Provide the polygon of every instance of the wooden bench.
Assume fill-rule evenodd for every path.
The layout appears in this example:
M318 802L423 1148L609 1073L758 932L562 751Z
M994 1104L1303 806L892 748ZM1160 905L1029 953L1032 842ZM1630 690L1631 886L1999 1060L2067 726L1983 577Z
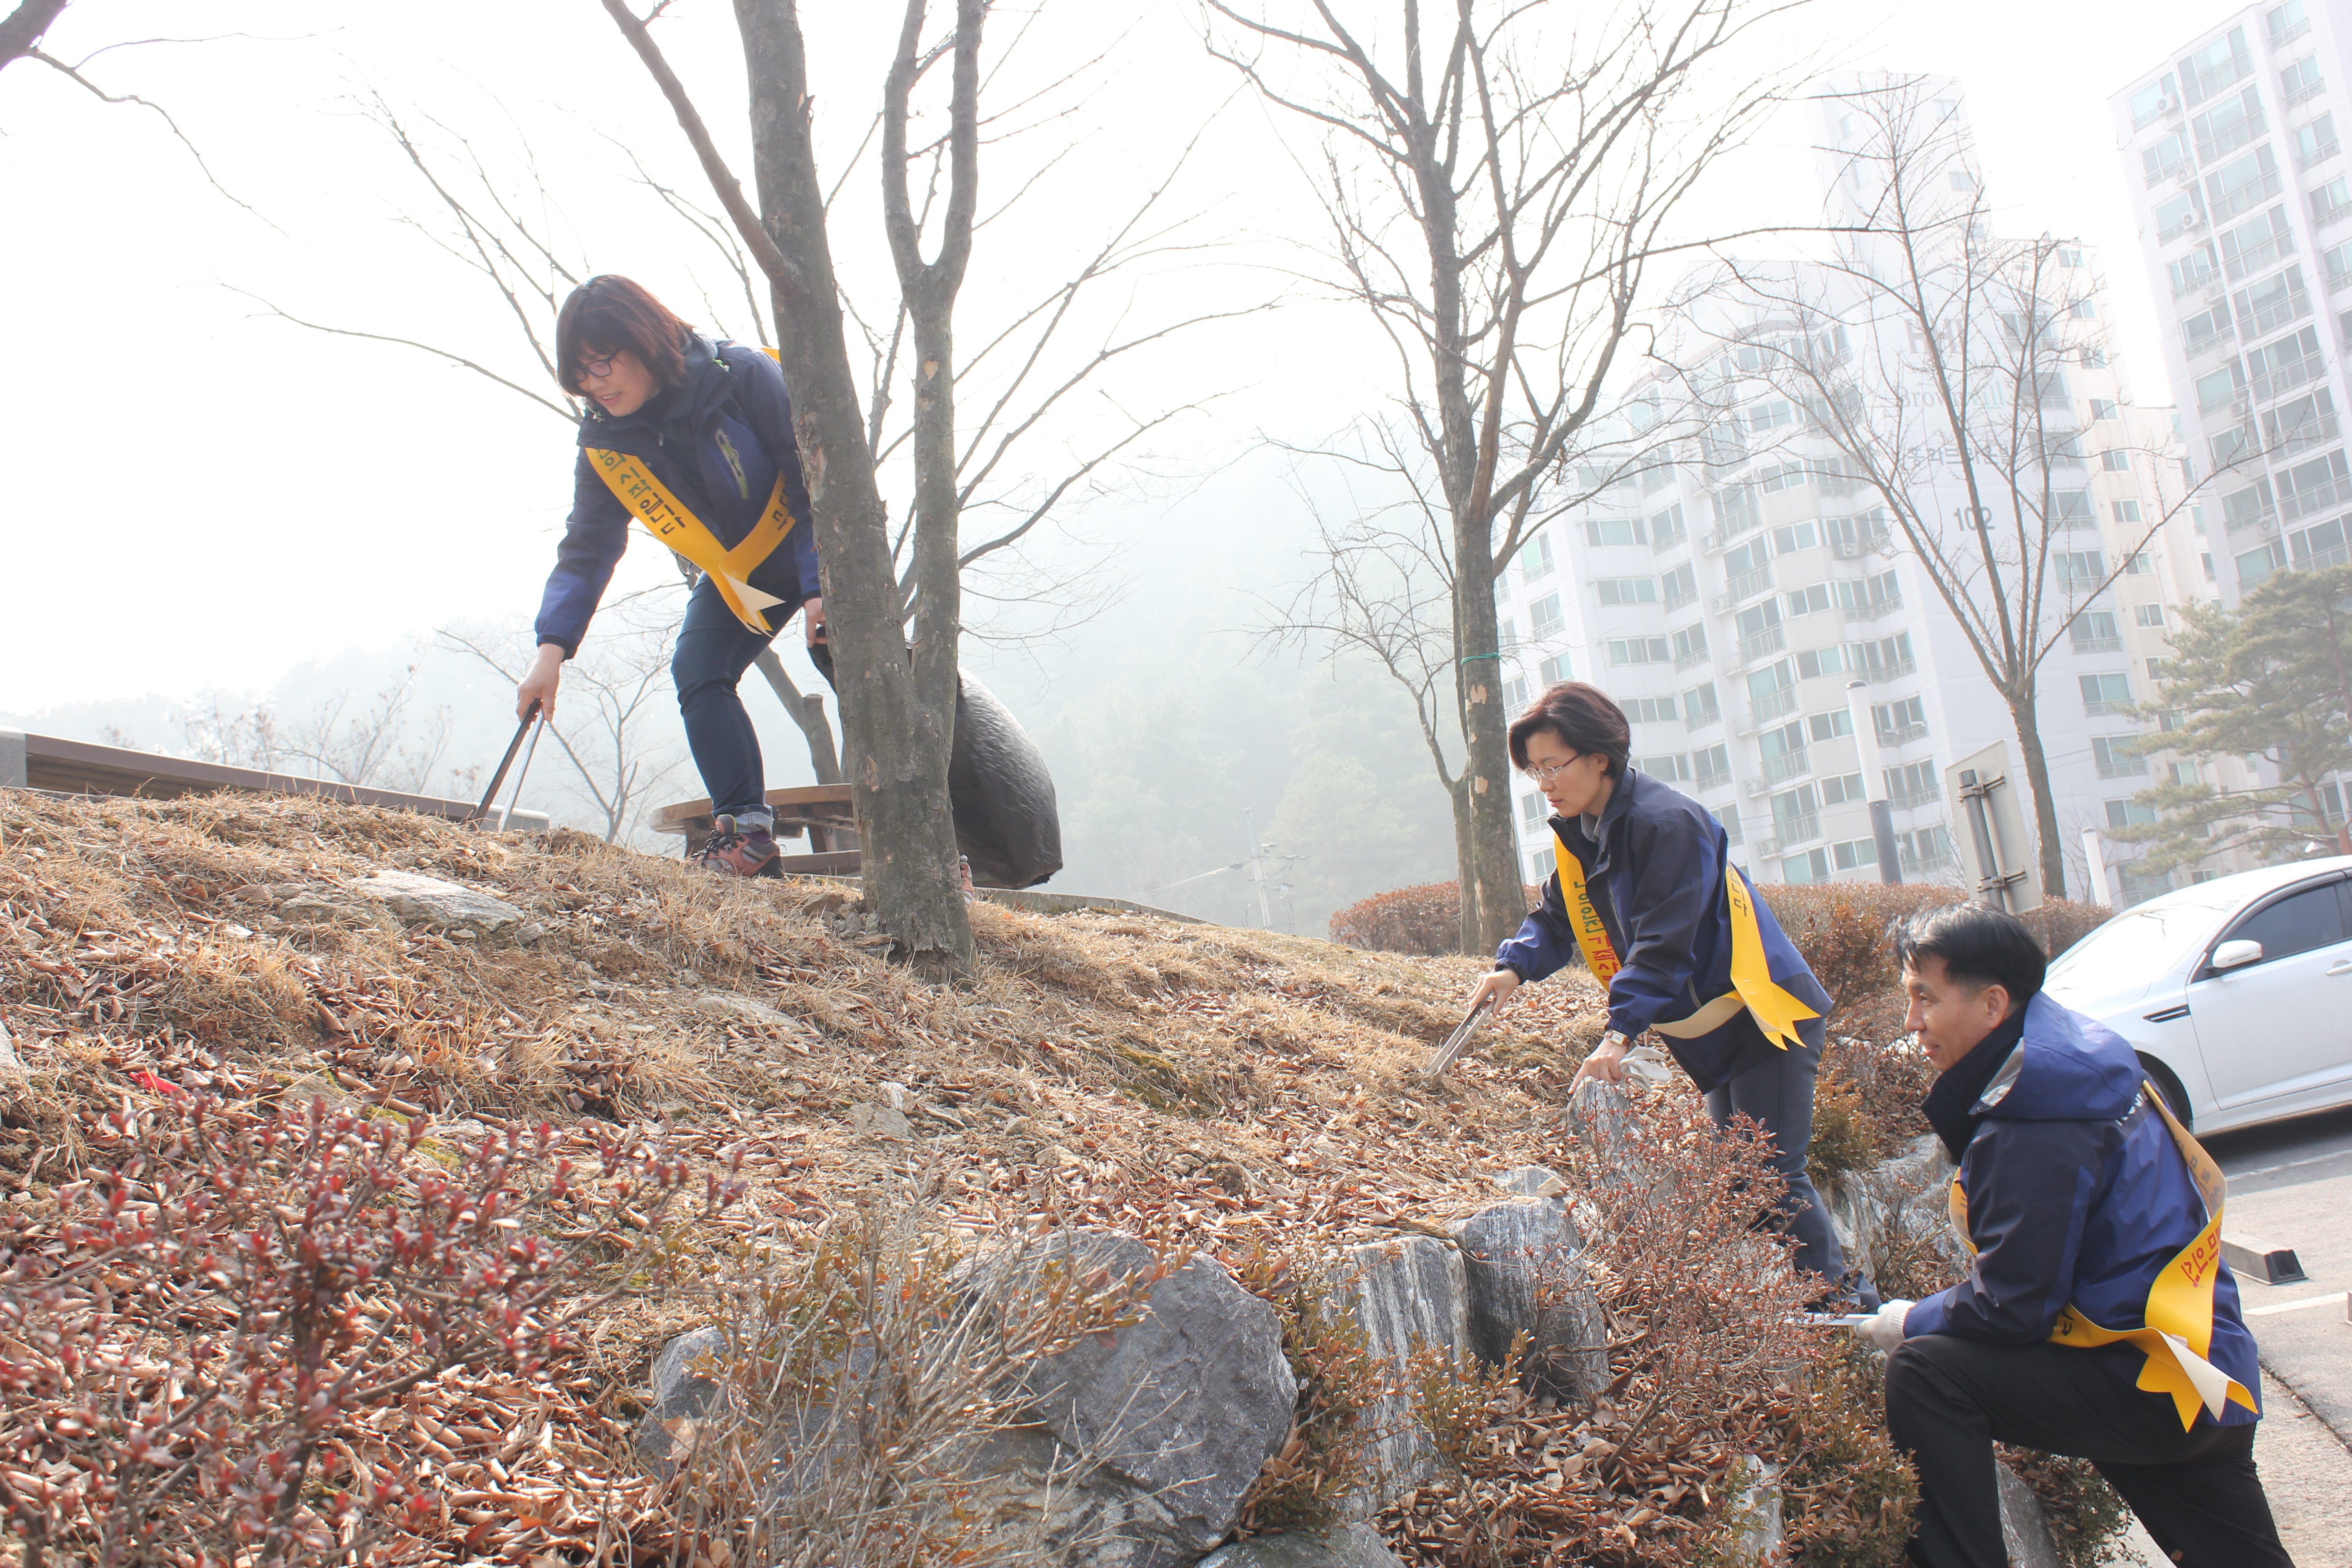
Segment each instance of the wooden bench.
M811 785L769 790L764 797L776 815L772 832L777 838L806 838L808 853L780 855L776 867L784 874L857 875L862 868L850 786L845 784ZM684 836L688 858L698 854L714 829L711 800L704 798L657 808L650 824L655 832Z

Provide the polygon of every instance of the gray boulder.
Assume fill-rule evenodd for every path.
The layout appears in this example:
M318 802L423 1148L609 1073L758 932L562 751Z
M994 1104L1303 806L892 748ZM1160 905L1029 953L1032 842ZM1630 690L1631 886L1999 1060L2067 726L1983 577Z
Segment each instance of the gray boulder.
M15 1075L23 1073L26 1069L13 1040L5 1024L0 1024L0 1074Z
M2012 1568L2062 1568L2062 1561L2040 1503L2029 1486L2009 1468L1996 1460L1996 1470L2004 1547Z
M1779 1562L1785 1537L1783 1501L1778 1468L1750 1454L1737 1458L1726 1480L1728 1495L1725 1508L1734 1532L1729 1548L1731 1563L1758 1568Z
M722 1414L729 1403L724 1388L713 1379L697 1375L690 1370L697 1359L724 1352L724 1338L719 1328L707 1327L688 1332L670 1342L655 1359L651 1374L653 1401L640 1424L635 1447L641 1460L658 1474L669 1475L694 1447L697 1426Z
M494 896L443 879L404 871L380 870L347 884L352 891L381 905L404 924L422 924L453 934L470 933L476 939L494 942L513 941L527 920L523 910Z
M1288 1436L1297 1394L1274 1310L1242 1288L1217 1262L1202 1255L1151 1289L1141 1321L1111 1335L1089 1337L1032 1370L1025 1389L1037 1426L989 1440L971 1458L974 1469L1015 1471L1031 1481L1031 1503L1063 1550L1059 1561L1089 1568L1174 1568L1192 1563L1233 1531L1244 1493ZM975 1289L1011 1304L1049 1263L1082 1276L1104 1268L1114 1278L1131 1278L1154 1265L1152 1250L1133 1237L1109 1232L1071 1231L1046 1244L984 1261L972 1276Z
M1562 1196L1567 1192L1567 1182L1559 1174L1545 1166L1528 1165L1514 1168L1496 1178L1496 1184L1505 1191L1524 1198L1555 1198Z
M1371 1431L1366 1457L1368 1489L1356 1499L1356 1510L1363 1514L1436 1476L1440 1455L1402 1379L1415 1351L1426 1347L1438 1351L1457 1368L1465 1368L1473 1356L1465 1268L1460 1249L1433 1237L1413 1236L1355 1247L1344 1255L1333 1283L1334 1299L1364 1331L1370 1348L1399 1380L1396 1391L1382 1397L1363 1415Z
M1227 1547L1201 1561L1195 1568L1402 1568L1402 1563L1376 1530L1366 1524L1357 1523L1322 1531L1285 1531L1262 1536Z
M1528 1335L1521 1383L1531 1390L1562 1399L1584 1399L1595 1394L1608 1383L1606 1321L1579 1259L1582 1241L1559 1203L1538 1200L1494 1205L1470 1216L1458 1230L1465 1277L1470 1348L1487 1365L1502 1365L1518 1334Z

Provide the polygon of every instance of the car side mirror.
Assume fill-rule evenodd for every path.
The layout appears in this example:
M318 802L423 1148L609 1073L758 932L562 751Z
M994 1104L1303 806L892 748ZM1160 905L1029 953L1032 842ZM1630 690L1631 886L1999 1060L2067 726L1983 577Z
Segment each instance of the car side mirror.
M2231 970L2258 962L2263 957L2263 950L2260 942L2247 939L2235 939L2221 943L2214 951L2210 959L2210 967L2217 972Z

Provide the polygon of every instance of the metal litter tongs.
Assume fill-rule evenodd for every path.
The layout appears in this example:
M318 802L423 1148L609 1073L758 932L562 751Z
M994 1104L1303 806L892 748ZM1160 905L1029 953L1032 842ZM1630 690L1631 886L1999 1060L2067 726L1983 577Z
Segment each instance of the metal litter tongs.
M1481 998L1453 1034L1432 1058L1425 1069L1425 1076L1433 1084L1442 1079L1446 1070L1459 1056L1486 1016L1491 1011L1496 998L1490 994Z
M521 787L536 749L540 734L546 727L541 716L541 705L535 701L520 724L477 809L467 820L470 824L486 816L519 751L523 750L522 768L516 775L514 789L505 807L499 812L497 831L504 831L519 799ZM530 746L524 750L526 733L530 738Z

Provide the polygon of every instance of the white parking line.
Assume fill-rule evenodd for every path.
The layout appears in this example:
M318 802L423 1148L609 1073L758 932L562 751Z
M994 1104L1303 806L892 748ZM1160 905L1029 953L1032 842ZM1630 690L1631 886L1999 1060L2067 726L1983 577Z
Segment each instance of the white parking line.
M2327 1153L2232 1173L2231 1179L2254 1176L2344 1158L2343 1151Z
M2323 1305L2346 1304L2348 1310L2352 1310L2352 1297L2342 1291L2335 1291L2324 1295L2286 1302L2242 1310L2242 1315L2248 1317L2277 1314Z

